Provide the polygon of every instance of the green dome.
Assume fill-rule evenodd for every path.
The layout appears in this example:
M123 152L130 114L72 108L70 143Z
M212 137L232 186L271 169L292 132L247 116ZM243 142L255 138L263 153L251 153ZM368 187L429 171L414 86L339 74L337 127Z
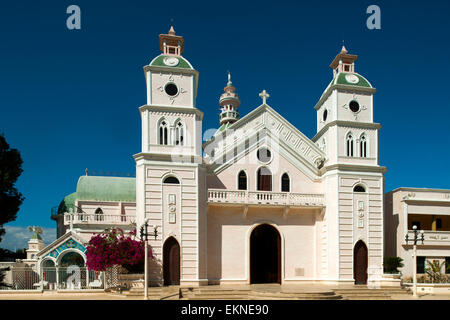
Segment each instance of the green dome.
M81 176L78 181L76 194L78 200L110 201L136 202L136 182L135 178L113 177L91 176Z
M81 176L78 181L77 185L76 192L68 195L61 202L58 208L58 214L64 213L69 211L69 209L75 209L75 200L101 201L136 202L136 182L135 178L115 177L89 176Z
M367 79L360 75L356 73L354 73L340 72L333 80L331 84L332 85L337 85L335 84L354 86L358 87L373 88L372 86Z
M58 208L58 214L61 214L69 211L69 209L73 209L73 211L75 207L76 193L72 193L65 197L61 202Z
M194 69L190 63L184 58L180 56L175 56L161 55L152 60L153 61L148 65L153 66L159 66L175 68L191 69L193 70ZM164 61L165 58L174 58L179 59L177 63L172 65L165 64ZM175 59L173 60L176 61Z

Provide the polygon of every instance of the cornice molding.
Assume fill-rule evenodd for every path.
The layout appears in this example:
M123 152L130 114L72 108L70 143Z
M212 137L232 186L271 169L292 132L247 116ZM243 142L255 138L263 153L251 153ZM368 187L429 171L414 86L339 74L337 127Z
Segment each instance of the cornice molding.
M425 204L430 205L443 205L450 206L450 200L446 199L438 200L440 199L431 199L409 198L405 198L407 199L402 199L401 201L411 205L412 204L421 205Z
M142 106L138 108L141 113L146 110L148 110L154 112L159 112L163 114L167 113L168 114L174 114L179 113L180 115L183 114L194 114L201 118L199 119L202 120L203 118L203 112L196 108L190 107L165 106L161 105L142 105Z
M450 196L450 189L441 189L423 188L405 187L400 187L393 190L388 192L388 193L392 193L400 191L404 191L421 192L427 192L434 193L449 194Z
M341 90L355 92L360 92L372 94L376 93L377 90L375 88L361 87L349 85L335 84L330 86L329 86L322 95L321 97L314 107L315 110L317 110L321 107L323 103L331 94L333 90Z
M367 172L372 172L385 174L388 171L386 167L380 166L372 166L353 164L334 164L332 165L323 167L320 171L321 175L329 171L337 170L342 171L348 171Z
M381 124L377 123L355 122L357 121L336 120L333 121L328 123L311 139L315 143L330 127L334 126L338 126L346 128L353 128L370 129L374 129L379 130L382 128Z
M194 69L190 69L173 67L155 66L147 65L143 67L144 71L145 72L149 71L156 72L177 74L187 74L194 75L198 79L199 73L198 71Z
M144 153L142 152L137 154L133 155L133 157L136 162L142 160L148 160L153 162L157 162L159 161L165 163L167 166L167 162L175 165L179 165L180 163L187 164L203 164L203 160L202 156L177 154L173 155L169 153ZM174 161L173 157L179 157L183 160L178 162Z

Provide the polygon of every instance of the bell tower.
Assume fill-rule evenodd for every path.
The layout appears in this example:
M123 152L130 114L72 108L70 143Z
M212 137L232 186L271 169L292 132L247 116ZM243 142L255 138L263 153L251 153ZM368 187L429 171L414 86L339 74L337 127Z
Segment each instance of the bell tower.
M237 110L241 102L239 97L236 92L236 88L232 84L231 79L231 75L232 74L228 73L228 81L227 85L224 89L224 93L221 94L219 101L221 107L220 120L220 125L222 129L232 124L238 120L240 116Z
M147 103L139 108L142 124L142 151L134 156L136 164L136 223L138 229L146 220L151 226L150 230L157 229L157 238L150 237L149 243L152 248L155 259L149 267L149 285L180 284L198 285L206 282L206 259L204 255L206 243L206 206L203 200L206 195L206 175L202 160L202 124L203 114L196 106L196 100L199 74L188 60L182 56L184 49L184 38L176 34L172 26L168 33L159 35L159 46L162 53L155 57L144 69L146 83Z
M322 245L326 248L328 260L322 262L322 277L330 279L337 279L344 282L352 282L363 279L370 282L383 274L383 210L384 176L386 168L379 165L378 133L381 125L374 122L373 109L373 96L376 90L366 78L356 72L357 55L349 54L344 45L330 65L333 73L333 79L324 91L315 107L317 114L317 133L312 140L325 152L327 158L322 169L324 185L324 193L327 194L324 230L326 240ZM355 258L355 252L366 253L365 257Z

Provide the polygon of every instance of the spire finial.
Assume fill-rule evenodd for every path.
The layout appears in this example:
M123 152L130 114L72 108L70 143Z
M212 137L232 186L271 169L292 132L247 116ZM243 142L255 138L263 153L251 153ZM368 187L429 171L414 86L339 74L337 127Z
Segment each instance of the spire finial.
M86 176L88 176L88 168L86 168L85 171Z
M231 79L231 75L230 71L227 71L228 75L228 81L227 85L230 86L232 85Z
M345 47L345 42L346 41L342 40L342 46L341 53L347 54L348 52L346 48Z
M263 100L263 104L266 104L266 99L270 97L270 95L266 92L265 88L259 95L262 99Z
M175 31L173 27L174 26L171 26L169 31L168 34L171 35L175 35Z

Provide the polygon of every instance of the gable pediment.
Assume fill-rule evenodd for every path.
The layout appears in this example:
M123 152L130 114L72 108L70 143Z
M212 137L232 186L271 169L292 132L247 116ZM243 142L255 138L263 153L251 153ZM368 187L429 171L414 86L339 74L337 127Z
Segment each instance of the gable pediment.
M87 250L83 244L83 240L74 233L70 231L53 242L44 248L36 254L40 257L45 257L49 256L56 259L59 255L59 254L68 249L77 249L83 253Z
M212 156L208 158L210 167L217 174L231 165L262 144L268 144L277 148L279 153L292 162L298 167L312 178L319 175L319 169L325 160L325 154L308 138L274 110L267 105L262 105L232 125L225 131L216 133L213 139L204 144L205 153Z

